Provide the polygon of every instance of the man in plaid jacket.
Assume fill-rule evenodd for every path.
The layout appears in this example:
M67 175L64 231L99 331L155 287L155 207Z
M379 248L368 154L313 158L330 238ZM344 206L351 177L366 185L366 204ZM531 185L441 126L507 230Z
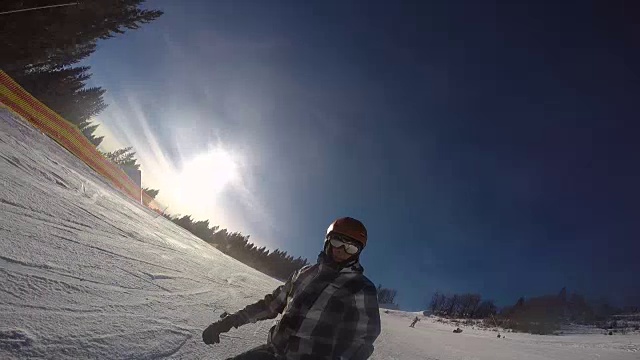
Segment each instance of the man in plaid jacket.
M263 299L210 325L203 333L203 340L206 344L219 343L221 333L248 323L277 317L281 312L282 318L271 330L266 344L232 358L236 360L365 360L373 353L373 344L381 330L376 288L363 274L363 269L359 262L359 256L367 241L367 230L359 220L346 217L337 220L328 227L323 250L319 256L317 264L304 267L293 274L288 281Z

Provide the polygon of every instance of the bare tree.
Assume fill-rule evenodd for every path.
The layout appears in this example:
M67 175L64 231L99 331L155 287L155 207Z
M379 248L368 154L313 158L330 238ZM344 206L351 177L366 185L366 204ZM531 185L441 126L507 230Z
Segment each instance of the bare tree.
M459 295L455 294L453 296L449 297L447 297L447 301L445 306L446 310L445 311L446 315L450 316L454 316L456 311L459 304L460 299Z
M493 300L483 300L479 305L474 315L475 315L476 318L486 318L496 314L497 312L497 308Z
M395 302L395 298L397 295L397 290L393 289L384 288L383 289L381 284L380 283L377 290L378 292L378 302L382 304L394 304Z
M465 294L461 296L461 310L459 316L467 318L472 318L477 309L481 299L481 296L478 294L472 294L468 293L470 294Z
M430 304L429 303L429 308L433 314L440 314L442 311L444 306L447 299L446 296L438 291L436 291L433 295Z

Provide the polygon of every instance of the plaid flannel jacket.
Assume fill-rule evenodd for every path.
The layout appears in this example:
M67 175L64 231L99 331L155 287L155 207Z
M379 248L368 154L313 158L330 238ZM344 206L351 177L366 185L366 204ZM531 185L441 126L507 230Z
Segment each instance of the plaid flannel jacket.
M327 261L325 255L321 254L317 264L307 266L294 273L288 281L263 299L242 309L236 314L242 323L255 322L259 320L275 318L279 313L283 314L282 318L271 330L268 343L272 346L281 358L288 360L363 360L369 358L374 349L373 344L381 330L376 288L363 274L363 267L357 261L347 267L339 268Z

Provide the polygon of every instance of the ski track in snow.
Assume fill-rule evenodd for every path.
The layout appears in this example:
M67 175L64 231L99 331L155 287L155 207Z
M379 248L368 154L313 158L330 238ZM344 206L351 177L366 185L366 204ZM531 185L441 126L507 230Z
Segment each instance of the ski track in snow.
M227 256L117 191L83 163L40 132L6 110L0 107L0 358L103 359L223 359L263 343L273 321L258 322L221 335L222 343L215 346L203 345L200 332L224 311L233 312L261 298L278 286L279 282ZM542 336L508 333L506 339L496 339L495 332L467 329L461 334L453 334L451 325L437 323L425 318L412 329L407 326L416 313L381 312L383 328L372 360L408 359L448 360L495 359L639 359L640 338L637 334L612 336L592 335Z

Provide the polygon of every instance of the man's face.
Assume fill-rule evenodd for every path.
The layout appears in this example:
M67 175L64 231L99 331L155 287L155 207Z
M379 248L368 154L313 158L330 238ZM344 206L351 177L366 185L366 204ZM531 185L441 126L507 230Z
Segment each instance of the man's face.
M332 246L331 249L331 254L333 258L333 260L339 263L343 262L347 260L353 256L349 254L344 250L344 247L337 248Z
M358 254L361 249L355 240L339 235L333 234L328 237L329 243L329 253L332 257L335 262L340 263L344 262L352 258Z

